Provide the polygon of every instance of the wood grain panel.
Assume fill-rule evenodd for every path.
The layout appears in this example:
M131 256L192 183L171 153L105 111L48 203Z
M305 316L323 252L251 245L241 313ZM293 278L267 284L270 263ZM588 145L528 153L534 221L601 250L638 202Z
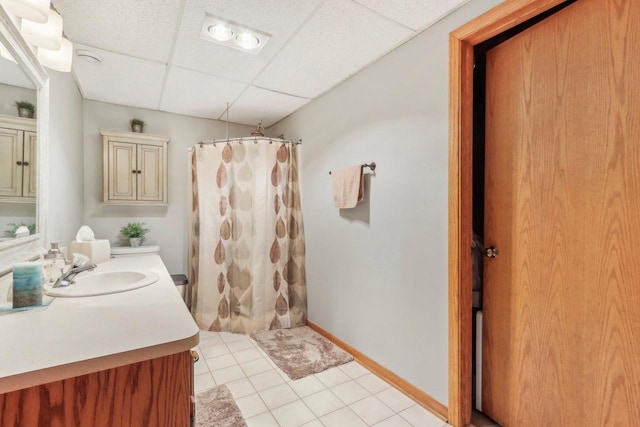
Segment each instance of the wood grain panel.
M306 325L353 356L355 360L368 369L373 373L401 391L420 405L424 407L446 422L447 419L447 408L432 397L389 370L384 367L351 346L317 325L307 320Z
M485 244L498 246L501 255L485 264L483 371L483 410L503 426L640 426L640 312L640 244L636 238L640 233L640 103L628 94L640 91L640 57L634 49L640 44L640 27L630 24L640 21L640 3L630 1L580 0L490 51L487 57L487 111L485 205Z
M190 422L190 409L192 360L189 351L177 354L25 389L0 395L0 426L41 427L47 426L66 427L135 427L188 427Z

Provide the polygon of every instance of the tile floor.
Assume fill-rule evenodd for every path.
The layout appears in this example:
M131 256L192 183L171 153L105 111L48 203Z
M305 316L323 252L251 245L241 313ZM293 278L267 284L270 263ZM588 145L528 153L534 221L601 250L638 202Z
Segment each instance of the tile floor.
M195 389L196 393L224 383L229 387L249 427L353 427L366 426L389 427L443 427L447 424L356 362L352 362L302 379L293 381L273 363L257 344L246 335L200 331L200 345L194 349L200 354L200 359L195 365Z

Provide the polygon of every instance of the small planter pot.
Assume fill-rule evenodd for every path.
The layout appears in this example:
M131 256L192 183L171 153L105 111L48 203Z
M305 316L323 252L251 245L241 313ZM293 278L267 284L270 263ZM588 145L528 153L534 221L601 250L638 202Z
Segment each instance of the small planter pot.
M143 133L143 125L135 124L136 125L132 125L132 131L138 133Z
M28 118L33 118L34 114L34 111L30 109L26 108L18 108L18 111L19 117Z
M142 242L142 238L129 238L130 246L133 247L138 247L140 246Z

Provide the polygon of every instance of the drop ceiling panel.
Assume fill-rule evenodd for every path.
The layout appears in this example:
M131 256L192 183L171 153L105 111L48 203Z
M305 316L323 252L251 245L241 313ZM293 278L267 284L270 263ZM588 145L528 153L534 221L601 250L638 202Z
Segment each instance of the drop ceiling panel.
M235 0L186 0L185 8L173 58L172 63L181 67L239 81L250 82L313 12L321 0L245 0L241 1ZM259 55L253 55L203 40L199 37L204 18L205 12L273 35Z
M161 110L185 115L216 119L225 111L227 102L232 103L248 85L233 81L173 66L171 65L167 78L160 106Z
M99 48L146 59L164 62L168 61L182 6L183 0L157 0L151 1L130 0L55 0L54 4L64 19L64 31L72 40Z
M268 127L292 113L309 101L309 99L296 97L250 86L229 109L229 120L233 122L249 125L256 125L263 119L263 126ZM225 119L222 115L221 119Z
M421 29L436 21L468 0L399 0L395 1L383 0L353 0L373 10L415 30Z
M157 109L166 69L166 65L109 52L81 45L75 43L75 49L85 49L99 54L104 59L101 64L88 63L74 55L73 67L80 87L84 96L89 99L124 105L154 109Z
M369 9L349 0L328 0L316 13L255 81L257 86L306 98L313 98L323 93L395 47L414 33L407 28L388 19Z

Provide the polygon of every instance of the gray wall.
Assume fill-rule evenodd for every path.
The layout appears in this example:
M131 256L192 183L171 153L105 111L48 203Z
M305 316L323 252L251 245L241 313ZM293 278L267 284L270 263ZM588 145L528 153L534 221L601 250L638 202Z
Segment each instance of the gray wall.
M500 0L473 0L424 32L323 96L313 101L269 130L273 134L284 133L287 138L303 138L302 197L306 237L309 319L446 405L448 400L447 220L448 120L448 33L498 4ZM366 200L355 209L339 210L333 207L329 170L370 161L378 162L376 173L366 177Z
M161 248L161 256L170 273L175 274L186 273L188 234L188 168L187 148L204 139L225 138L225 123L221 121L197 118L156 111L85 100L84 105L84 179L85 183L84 196L84 220L94 231L97 238L109 239L112 245L125 244L119 241L119 229L131 221L139 221L147 223L151 231L144 244L158 244ZM108 206L102 204L102 139L99 133L99 129L128 130L129 120L134 117L143 119L146 123L144 132L170 136L168 160L169 186L169 207ZM249 135L253 127L229 124L229 136L244 136Z
M70 73L61 73L47 69L50 79L50 124L49 157L48 208L46 213L47 229L47 241L63 241L64 245L68 247L70 241L74 239L77 230L82 225L83 217L83 172L84 168L83 159L83 100L73 78Z
M29 89L21 87L10 85L0 83L0 114L12 116L18 116L18 111L14 104L17 101L26 101L30 102L36 106L36 119L37 117L37 92L33 89Z

